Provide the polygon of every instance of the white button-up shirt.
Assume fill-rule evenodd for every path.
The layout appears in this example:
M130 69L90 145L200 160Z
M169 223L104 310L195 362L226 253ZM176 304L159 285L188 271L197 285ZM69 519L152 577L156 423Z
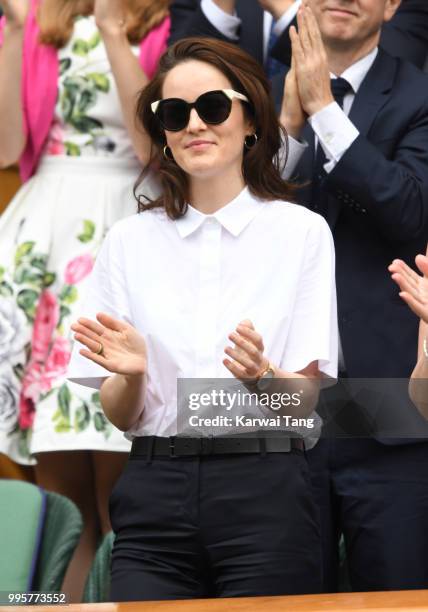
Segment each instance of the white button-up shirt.
M289 372L300 371L313 361L318 361L319 369L331 378L337 376L337 324L333 244L330 230L322 217L296 204L279 201L269 202L258 200L245 188L235 199L212 215L205 215L190 206L183 217L175 221L169 219L161 208L120 220L108 233L94 266L82 315L93 319L100 310L130 323L145 337L148 354L147 390L143 410L139 419L127 433L127 437L138 435L174 435L177 415L177 378L231 378L231 374L223 364L224 348L231 343L227 337L243 319L250 319L263 338L265 354L272 363ZM79 354L80 345L74 347L68 375L74 382L97 388L109 372Z
M342 157L359 135L359 131L348 117L355 97L362 83L373 64L378 53L377 46L368 54L347 68L340 76L350 83L352 90L345 95L343 102L343 109L334 101L307 119L316 135L317 141L322 147L327 159L324 168L327 173L331 172ZM293 150L293 165L295 156L296 146ZM335 74L330 73L330 78L337 78Z

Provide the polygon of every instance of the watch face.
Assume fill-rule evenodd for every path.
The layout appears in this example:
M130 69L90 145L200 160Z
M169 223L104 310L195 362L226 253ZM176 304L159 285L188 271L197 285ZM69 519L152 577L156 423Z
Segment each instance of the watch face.
M257 387L259 391L267 391L269 388L271 384L274 377L274 371L270 368L259 380L257 383Z

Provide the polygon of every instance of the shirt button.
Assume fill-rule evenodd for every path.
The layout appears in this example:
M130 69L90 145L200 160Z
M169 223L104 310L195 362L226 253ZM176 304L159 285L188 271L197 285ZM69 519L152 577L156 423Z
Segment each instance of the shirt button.
M216 219L213 217L208 217L206 220L206 224L211 226L215 224L216 223Z

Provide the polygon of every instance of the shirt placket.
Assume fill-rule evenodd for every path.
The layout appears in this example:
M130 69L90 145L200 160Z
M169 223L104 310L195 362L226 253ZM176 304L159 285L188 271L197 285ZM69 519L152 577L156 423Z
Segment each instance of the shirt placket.
M222 228L220 223L214 218L209 218L204 223L201 229L201 234L199 266L199 282L196 315L196 377L203 378L215 377L218 368L216 352L216 336L218 321L218 313L220 282L220 270L221 236Z

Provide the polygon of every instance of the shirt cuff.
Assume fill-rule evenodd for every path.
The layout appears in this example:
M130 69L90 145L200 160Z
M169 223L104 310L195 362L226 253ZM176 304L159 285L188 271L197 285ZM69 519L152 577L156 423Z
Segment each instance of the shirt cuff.
M322 147L328 161L324 166L325 172L330 173L343 155L356 139L360 133L336 102L333 102L307 119L308 120L317 137L319 143Z
M211 0L201 0L201 9L206 17L216 29L220 31L228 38L232 40L239 40L238 29L241 24L241 19L236 16L236 12L234 16L232 16L221 9Z
M299 8L301 4L301 0L295 0L294 2L288 9L277 21L273 29L274 34L278 37L280 37L286 29L291 23L297 14Z
M286 151L286 144L281 136L282 144L279 155L281 175L284 180L288 180L292 175L297 165L308 145L307 143L298 141L291 136L288 136L288 155L287 162L284 167Z

